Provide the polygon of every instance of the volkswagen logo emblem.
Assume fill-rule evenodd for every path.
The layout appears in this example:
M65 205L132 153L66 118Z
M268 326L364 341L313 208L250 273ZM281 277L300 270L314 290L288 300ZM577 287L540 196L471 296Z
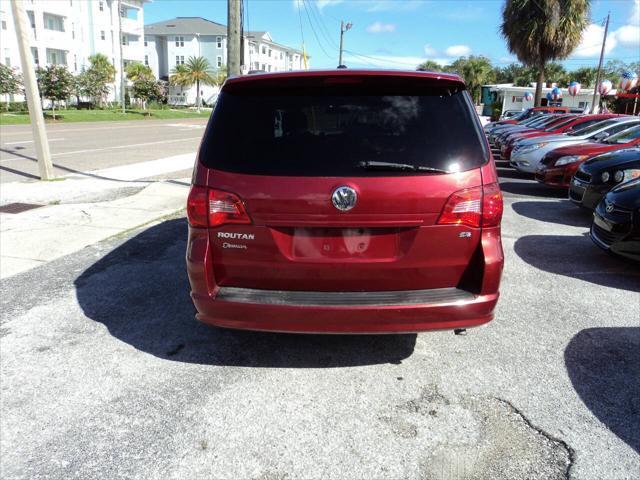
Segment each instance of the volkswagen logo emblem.
M334 190L331 198L333 204L335 208L341 211L347 211L352 209L355 205L357 201L357 195L356 191L352 188L348 186L340 186Z
M606 206L605 209L607 213L612 213L614 210L614 205L612 203L606 202Z

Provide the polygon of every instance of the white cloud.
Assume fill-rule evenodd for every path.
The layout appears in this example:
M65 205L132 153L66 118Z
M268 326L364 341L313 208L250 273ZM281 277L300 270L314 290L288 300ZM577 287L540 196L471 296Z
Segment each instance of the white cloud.
M438 54L437 50L432 47L431 46L430 44L426 44L424 47L424 52L427 57L431 57L436 55Z
M597 24L589 24L583 33L581 42L572 55L576 57L596 57L600 54L602 46L602 42L604 34L604 27ZM609 53L614 49L617 44L616 34L609 34L607 38L605 49L605 53Z
M621 45L625 47L634 48L640 47L640 27L636 25L624 25L612 33L616 41Z
M466 56L471 53L471 48L466 45L454 45L445 49L446 55L454 57Z
M635 25L639 25L640 23L640 0L635 0L631 15L629 20L630 24Z
M366 29L367 32L372 33L390 33L394 32L396 28L396 24L391 24L383 23L376 21L368 26Z

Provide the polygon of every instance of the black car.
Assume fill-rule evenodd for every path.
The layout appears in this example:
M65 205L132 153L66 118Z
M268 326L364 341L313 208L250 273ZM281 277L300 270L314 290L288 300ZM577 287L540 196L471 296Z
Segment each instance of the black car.
M592 210L596 207L603 197L615 186L633 179L640 177L640 146L627 149L618 150L603 154L588 160L581 165L576 172L571 182L569 192L569 199L574 203Z
M596 245L605 250L640 262L640 177L613 188L596 207L590 233L591 238Z

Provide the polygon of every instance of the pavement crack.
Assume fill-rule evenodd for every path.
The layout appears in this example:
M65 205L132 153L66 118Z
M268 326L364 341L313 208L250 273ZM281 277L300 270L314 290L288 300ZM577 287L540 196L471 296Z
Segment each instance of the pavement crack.
M576 458L576 452L568 443L534 424L532 422L523 412L509 401L498 397L493 397L493 398L507 407L514 413L521 417L527 426L556 445L559 445L567 451L568 461L564 474L565 479L571 479L571 471Z

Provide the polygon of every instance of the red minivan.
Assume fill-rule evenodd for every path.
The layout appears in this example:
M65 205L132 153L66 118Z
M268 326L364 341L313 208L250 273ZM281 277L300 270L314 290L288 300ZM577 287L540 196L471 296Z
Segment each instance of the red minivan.
M206 323L230 328L290 332L350 333L399 332L465 328L490 322L497 302L503 262L500 228L503 205L496 170L481 125L463 81L455 75L428 72L352 71L346 69L249 75L226 80L199 149L187 206L189 233L186 260L197 318Z

